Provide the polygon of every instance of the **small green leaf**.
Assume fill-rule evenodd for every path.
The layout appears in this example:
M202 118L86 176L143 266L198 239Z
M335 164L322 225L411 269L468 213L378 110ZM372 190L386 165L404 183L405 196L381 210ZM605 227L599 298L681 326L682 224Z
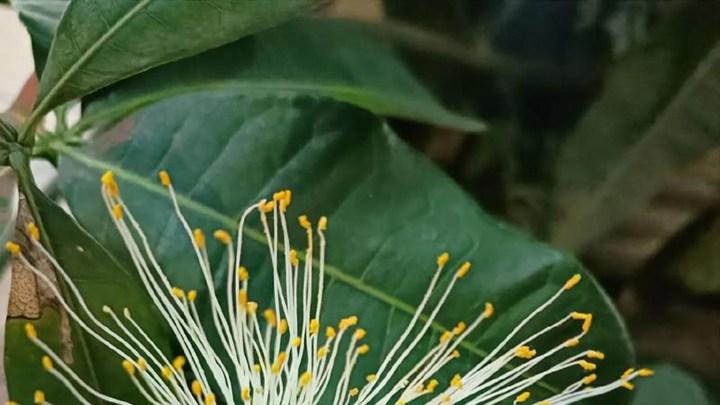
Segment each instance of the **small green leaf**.
M470 260L475 266L452 296L436 325L437 331L478 315L486 300L496 303L497 317L462 346L463 357L457 364L465 366L486 354L516 324L575 273L585 271L575 260L532 240L490 218L446 176L406 145L379 119L365 111L344 104L311 97L240 97L231 92L190 94L167 100L145 109L110 132L80 150L58 144L62 190L80 221L114 252L123 252L125 248L111 229L101 200L96 198L98 177L104 170L113 169L125 201L144 228L168 276L182 288L201 287L200 276L187 239L173 213L166 190L156 181L158 169L169 169L183 209L192 226L210 232L218 228L233 229L242 209L279 189L293 189L292 218L303 213L316 220L321 214L329 216L327 277L323 322L335 323L342 315L357 314L370 334L368 342L373 349L360 366L357 376L366 374L398 336L421 297L432 274L436 255L447 249L455 262ZM607 351L607 359L600 372L603 380L615 379L633 360L626 330L612 304L594 280L586 273L586 280L533 326L561 318L571 310L593 311L599 326L584 340L585 346ZM260 288L256 293L262 306L269 281L264 239L253 222L246 233L245 263ZM579 376L575 374L543 382L539 392L557 391ZM209 244L210 262L219 265L225 253L221 246ZM617 405L626 403L622 396L603 399ZM299 241L303 240L301 231L292 227ZM132 128L129 140L123 129Z
M372 25L339 20L305 19L286 24L200 55L160 67L132 78L110 88L100 96L102 101L90 104L88 112L79 129L88 128L99 121L110 120L157 101L179 94L206 89L232 90L239 94L319 94L362 107L378 114L413 120L469 131L481 131L485 127L481 122L449 112L425 89L402 63L386 41L374 31Z
M147 294L140 288L135 276L120 266L118 262L60 208L35 188L33 192L41 215L45 231L51 240L55 256L72 278L94 314L108 325L113 323L100 309L106 304L120 313L125 307L129 308L134 318L160 347L166 350L169 346L169 340ZM27 340L23 329L26 319L11 319L7 322L5 362L10 397L21 403L32 403L34 389L45 390L51 403L72 405L77 403L63 386L41 368L40 363L42 352ZM81 328L74 328L70 343L74 359L72 366L86 382L108 394L138 403L143 401L120 365L121 359L87 334L78 332ZM63 347L59 313L54 306L44 307L42 317L34 322L40 337L59 353L63 353Z
M694 377L681 369L669 364L663 364L653 367L657 374L651 378L643 379L637 383L637 390L632 405L710 405L711 403L701 383Z
M58 26L40 84L38 114L44 114L52 108L72 99L77 98L129 76L158 65L183 58L232 41L240 37L270 27L314 6L313 0L221 0L203 1L181 0L114 0L109 2L94 0L73 0L69 4Z

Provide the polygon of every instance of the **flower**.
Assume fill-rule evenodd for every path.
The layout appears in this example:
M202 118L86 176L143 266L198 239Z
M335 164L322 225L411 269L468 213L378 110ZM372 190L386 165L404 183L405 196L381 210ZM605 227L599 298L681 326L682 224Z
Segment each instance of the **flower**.
M201 322L196 304L199 292L173 286L162 270L141 227L122 198L112 172L106 172L101 179L103 199L135 265L142 284L183 352L172 359L160 350L126 308L118 315L111 307L102 307L110 321L101 321L91 311L71 278L39 242L39 231L32 223L27 230L33 245L49 259L68 286L84 317L69 307L52 282L25 258L19 245L9 241L6 248L50 287L72 319L87 333L117 354L130 382L150 404L355 404L442 404L461 403L489 405L512 400L514 404L531 402L531 387L549 375L571 368L591 373L605 354L594 350L577 351L576 347L592 328L592 314L574 312L524 338L517 338L530 322L581 281L581 275L575 275L541 305L526 316L488 355L463 374L457 374L445 385L436 379L437 373L460 355L459 344L494 315L494 306L489 302L475 319L444 332L434 346L415 363L410 363L410 354L416 354L448 297L471 269L470 262L461 263L449 275L450 255L444 252L437 257L434 275L408 325L361 387L352 386L354 366L372 349L364 342L367 332L352 314L333 326L322 321L327 218L321 217L314 226L304 214L298 218L299 226L306 232L307 246L302 255L291 248L286 212L292 200L292 191L284 190L247 208L240 218L235 240L226 230L216 230L212 236L226 248L228 269L224 286L216 286L207 251L207 241L203 230L192 228L182 213L169 174L163 170L159 175L161 184L167 188L178 218L192 243L206 291L225 290L224 303L215 293L208 294L211 321ZM271 305L262 311L248 294L252 274L242 265L243 226L250 215L258 215L269 249L273 286ZM41 366L63 384L80 404L90 404L94 399L120 405L128 402L102 394L85 382L40 338L31 322L25 326L28 339L45 353ZM650 369L630 369L616 380L593 388L596 374L585 374L561 392L533 403L545 405L570 404L624 387L632 390L635 377L652 375ZM544 353L533 347L536 340L571 322L578 322L578 332ZM43 391L36 392L35 403L47 404ZM522 362L515 368L506 367L512 361ZM552 359L569 351L560 362ZM210 336L218 336L220 344L214 343Z

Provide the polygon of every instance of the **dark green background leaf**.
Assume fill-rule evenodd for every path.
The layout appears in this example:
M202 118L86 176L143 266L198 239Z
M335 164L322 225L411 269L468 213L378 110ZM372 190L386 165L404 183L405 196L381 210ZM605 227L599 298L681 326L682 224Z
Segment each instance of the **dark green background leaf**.
M38 76L41 76L44 68L57 27L69 0L12 0L11 4L17 11L21 19L28 31L31 39L35 64L35 69Z
M138 285L135 277L122 268L96 241L85 232L59 207L36 189L35 194L46 231L51 239L56 257L70 275L88 302L90 307L99 319L113 323L100 309L107 304L119 313L126 306L132 311L133 316L160 347L168 348L169 340L148 297ZM23 327L27 321L22 319L10 319L7 324L6 337L5 367L11 399L22 403L32 403L33 390L44 389L51 403L72 405L77 403L61 385L40 367L41 351L27 341ZM120 365L121 359L86 334L79 336L78 329L73 331L73 350L75 361L72 367L92 386L96 380L103 392L139 403L143 402ZM40 337L61 353L58 310L46 307L41 318L34 321ZM90 377L94 373L98 379Z
M233 90L239 94L292 93L324 95L365 108L378 114L420 121L467 131L479 131L485 128L482 123L450 112L440 105L407 69L383 38L373 30L373 25L341 20L313 19L301 19L191 58L163 66L129 79L111 88L101 96L102 102L92 104L82 127L119 115L124 116L133 110L174 95L205 89Z
M656 374L653 378L643 380L637 384L637 390L632 405L710 405L711 403L707 396L701 383L694 377L680 368L667 364L663 364L654 367Z
M55 106L86 94L129 76L158 65L183 58L223 44L289 19L296 14L309 9L315 3L311 0L215 0L202 2L186 0L116 0L109 2L90 0L74 0L69 4L57 29L39 89L39 109L42 114Z
M311 97L241 97L228 93L186 95L156 104L94 141L91 146L80 150L58 145L61 156L61 187L78 219L115 253L124 249L110 228L98 195L97 178L104 169L114 169L126 201L144 226L169 276L183 287L199 286L199 274L189 251L189 244L172 213L165 190L155 182L157 170L168 169L181 196L181 203L192 225L210 231L219 228L232 228L243 208L278 189L291 188L295 193L290 215L329 216L329 276L324 319L335 323L341 316L356 313L370 333L371 356L362 362L360 376L386 351L409 317L407 312L418 302L434 267L435 255L449 249L455 263L468 259L476 265L470 276L459 286L439 320L438 327L446 327L479 314L486 299L496 303L498 316L464 346L463 364L488 351L516 323L563 284L572 273L584 271L575 260L536 242L493 220L441 172L398 139L383 122L367 112L346 105ZM614 378L633 361L625 328L610 302L590 276L571 296L564 297L542 321L558 319L571 310L594 311L598 325L586 340L586 346L605 350L608 355L601 378ZM253 222L247 233L246 263L258 286L268 286L266 250ZM218 265L224 256L220 246L210 245L211 262ZM132 128L132 137L128 140L127 128ZM615 397L613 404L625 403Z

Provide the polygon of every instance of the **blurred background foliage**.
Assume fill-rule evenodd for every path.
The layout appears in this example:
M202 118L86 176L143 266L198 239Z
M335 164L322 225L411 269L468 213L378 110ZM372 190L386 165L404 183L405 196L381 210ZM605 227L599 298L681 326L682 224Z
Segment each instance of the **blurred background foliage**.
M609 0L556 1L510 0L419 2L413 0L349 1L336 2L329 14L371 21L403 46L404 56L413 69L447 104L485 119L490 129L484 137L398 121L394 123L406 140L431 157L487 209L541 239L576 253L602 281L627 319L640 358L671 361L695 373L716 394L720 389L720 121L720 3L711 1L631 1Z

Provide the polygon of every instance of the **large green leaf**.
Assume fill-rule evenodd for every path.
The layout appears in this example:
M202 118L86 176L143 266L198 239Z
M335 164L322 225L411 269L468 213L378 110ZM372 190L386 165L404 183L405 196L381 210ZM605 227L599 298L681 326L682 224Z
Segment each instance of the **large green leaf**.
M70 0L46 0L42 1L34 0L12 0L11 4L17 11L21 20L26 27L30 35L35 63L35 69L39 78L42 75L49 51L58 25L63 13Z
M656 374L653 378L642 381L638 384L637 393L631 405L675 405L679 404L688 405L710 405L711 403L701 383L694 377L685 371L679 368L669 364L662 364L654 367Z
M343 104L312 97L244 97L220 92L186 95L155 104L81 149L59 145L61 187L78 219L113 251L122 252L124 248L111 228L98 195L97 178L103 170L114 170L125 199L143 225L168 275L182 287L199 287L200 279L186 239L171 209L166 192L155 180L158 169L169 169L180 196L180 202L192 225L210 231L217 228L232 228L243 208L276 190L289 187L295 192L291 215L330 216L326 305L323 319L332 322L355 312L370 332L371 355L360 366L367 373L401 331L422 294L434 267L434 256L448 249L455 260L471 260L476 267L454 294L436 325L439 330L478 314L486 299L496 303L499 316L463 346L465 364L488 352L511 328L576 272L585 272L575 260L532 240L490 218L447 177L398 139L383 122L368 112ZM594 311L599 325L587 339L586 345L608 351L602 378L614 377L633 360L627 333L613 306L589 275L579 289L561 300L542 321L558 319L571 310ZM254 223L247 231L246 264L255 278L255 285L268 286L266 247ZM211 263L219 264L224 254L219 246L209 246ZM545 390L559 390L557 380L545 383Z
M33 194L39 208L45 230L51 241L55 256L72 278L97 317L113 324L101 310L103 305L108 305L118 312L127 306L132 312L133 316L162 348L168 348L169 340L148 297L139 287L135 277L120 266L118 262L60 208L35 188ZM43 389L52 403L73 405L77 403L63 386L41 368L40 363L42 352L27 340L23 327L27 320L21 319L11 319L7 321L5 364L10 397L21 403L32 403L34 390ZM72 333L72 367L89 383L109 394L138 403L143 402L120 365L121 359L76 327ZM34 321L40 337L60 353L64 353L59 313L55 307L49 306L44 309L41 317Z
M38 114L44 113L53 107L69 100L79 97L129 76L161 64L186 57L232 41L242 36L270 27L312 7L314 0L214 0L210 1L170 0L115 0L111 1L87 0L73 0L69 4L58 26L40 84Z
M160 67L129 79L108 89L101 102L92 104L79 129L88 128L99 121L126 115L131 111L174 95L205 89L217 89L232 90L240 94L268 94L287 93L320 94L357 105L379 114L420 121L470 131L480 131L485 127L482 123L447 111L413 76L393 52L389 45L370 25L340 20L303 19L264 32L197 56Z

